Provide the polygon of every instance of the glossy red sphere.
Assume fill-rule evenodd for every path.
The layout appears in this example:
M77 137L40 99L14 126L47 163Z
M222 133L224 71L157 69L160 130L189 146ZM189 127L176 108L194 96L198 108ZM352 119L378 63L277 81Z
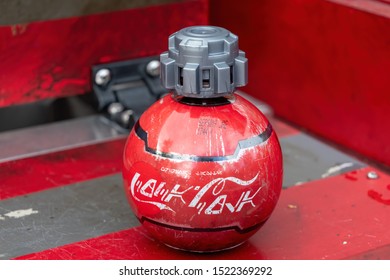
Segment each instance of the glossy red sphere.
M282 155L278 139L266 117L253 105L240 96L234 94L230 101L221 105L197 106L180 103L172 95L167 95L149 108L141 117L129 135L125 148L123 173L126 194L134 213L152 237L171 247L192 251L205 252L216 251L234 247L242 243L255 233L271 215L279 197L282 184Z

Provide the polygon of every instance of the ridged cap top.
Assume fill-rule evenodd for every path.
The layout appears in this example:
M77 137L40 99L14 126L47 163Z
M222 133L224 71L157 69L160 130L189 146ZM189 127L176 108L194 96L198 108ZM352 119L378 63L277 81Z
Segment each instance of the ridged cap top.
M213 26L192 26L181 30L173 34L169 38L169 50L161 54L160 58L161 64L161 78L163 86L168 89L174 89L178 95L201 98L216 97L222 96L233 92L236 87L247 85L247 60L244 52L240 51L238 47L238 37L224 28Z

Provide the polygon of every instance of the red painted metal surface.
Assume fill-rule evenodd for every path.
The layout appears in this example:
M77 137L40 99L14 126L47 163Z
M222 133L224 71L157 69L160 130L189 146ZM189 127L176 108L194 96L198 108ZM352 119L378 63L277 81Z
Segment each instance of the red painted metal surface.
M284 122L274 117L267 116L267 117L272 125L272 126L276 133L278 137L285 137L295 135L300 133L299 130L298 130L292 126L287 124Z
M390 244L382 247L377 248L372 250L369 250L347 258L345 259L358 260L390 260Z
M193 254L171 249L149 238L142 226L88 240L20 257L17 259L347 259L385 259L389 257L390 236L388 232L390 225L390 206L370 197L369 192L374 191L379 193L385 198L390 198L390 176L372 168L368 167L342 175L311 182L282 191L280 199L274 213L262 229L247 242L237 248L223 252L211 254ZM380 177L376 180L366 178L367 172L376 170Z
M208 20L208 0L193 0L173 4L149 7L95 15L21 24L9 26L0 26L0 60L4 67L0 67L0 107L35 101L41 99L82 94L90 91L90 69L92 65L114 61L153 55L157 55L166 49L166 38L173 32L189 25L200 24L206 24Z
M390 198L388 187L390 183L390 175L370 167L353 171L342 175L312 182L287 190L282 196L275 215L270 220L268 226L251 240L269 259L344 259L361 253L390 245L390 236L388 232L390 225L390 207L370 197L369 193L373 191L377 192L385 198ZM367 173L373 170L379 174L379 180L367 179Z
M245 49L249 62L249 83L245 91L270 104L278 115L317 134L382 163L390 166L390 146L388 142L390 131L388 123L390 116L390 98L389 94L390 80L388 76L390 67L390 6L384 2L372 1L281 0L245 1L237 5L237 1L212 0L210 8L210 18L211 24L224 26L240 36L240 48ZM351 7L351 2L359 6L359 9ZM379 4L380 10L373 9Z
M119 172L121 171L121 161L125 139L122 139L113 141L52 153L24 159L0 163L0 200L7 199L14 197L65 185Z
M194 251L214 251L228 248L238 245L254 234L270 216L277 202L281 190L283 173L281 149L276 135L268 121L258 109L239 95L235 95L235 100L216 106L197 106L185 104L176 100L170 94L153 105L143 114L130 135L125 148L123 171L127 196L134 213L151 235L164 243L177 248Z
M123 231L117 232L96 238L44 251L15 258L21 260L100 260L105 259L114 260L129 259L127 260L136 259L150 260L163 259L260 259L264 258L259 253L257 249L250 244L246 243L232 250L228 250L222 253L204 254L194 253L173 249L155 241L149 237L146 231L143 227L136 227Z

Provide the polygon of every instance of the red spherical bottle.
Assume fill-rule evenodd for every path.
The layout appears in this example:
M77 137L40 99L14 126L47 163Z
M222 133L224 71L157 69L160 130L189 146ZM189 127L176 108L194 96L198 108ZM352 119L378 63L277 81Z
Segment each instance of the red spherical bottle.
M245 85L247 80L247 61L243 52L238 50L238 40L236 36L223 28L210 26L196 26L183 29L172 35L169 40L169 52L161 55L161 75L164 86L174 91L153 104L140 118L129 135L125 148L124 155L123 175L126 194L134 213L152 237L169 246L180 249L201 252L209 252L232 248L242 243L255 233L266 221L272 213L280 194L282 183L282 155L277 137L266 117L253 105L242 97L234 93L235 87Z

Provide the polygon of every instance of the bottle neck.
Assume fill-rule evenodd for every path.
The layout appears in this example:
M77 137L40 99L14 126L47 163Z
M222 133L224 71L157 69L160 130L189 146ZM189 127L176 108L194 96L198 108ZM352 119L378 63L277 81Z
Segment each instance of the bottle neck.
M183 96L176 94L172 94L173 99L180 103L192 106L215 106L228 105L234 103L235 99L234 93L230 93L223 96L216 97L210 98L199 98Z

